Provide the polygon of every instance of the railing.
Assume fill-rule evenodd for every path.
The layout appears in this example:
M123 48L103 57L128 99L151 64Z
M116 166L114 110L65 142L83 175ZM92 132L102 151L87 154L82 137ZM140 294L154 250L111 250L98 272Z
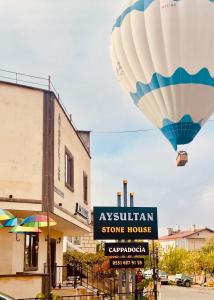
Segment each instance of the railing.
M97 272L96 273L86 268L83 268L81 263L72 263L65 266L56 266L55 271L56 269L55 274L56 286L60 288L65 287L72 286L75 288L79 285L84 287L92 291L97 291L100 293L110 293L112 294L117 292L117 279L113 278L107 278L105 277L101 274Z
M157 299L155 297L154 290L150 289L146 289L143 291L136 290L129 293L118 293L119 279L114 277L110 278L107 278L103 275L97 272L96 273L86 268L83 268L81 263L74 262L65 266L56 266L56 279L57 287L61 288L70 286L76 288L81 286L86 289L87 293L91 292L87 299L86 294L84 299L81 295L75 296L78 298L74 298L74 296L68 296L72 299L89 300L95 297L105 295L104 299L121 300L150 300ZM130 287L132 282L130 280ZM102 299L100 298L94 298L97 299ZM67 298L61 298L66 299Z
M51 84L53 88L54 88L52 84L51 83L50 76L48 77L35 76L27 74L17 72L9 71L4 69L0 69L0 80L2 80L8 82L15 83L17 84L30 86L43 88L44 89L51 90Z
M86 287L86 288L94 290L95 288L98 292L103 293L108 293L112 294L117 293L117 279L113 277L111 278L106 278L104 275L97 272L96 273L88 269L84 269L83 267L82 272L83 275L82 280L82 286Z
M0 69L0 81L8 82L31 87L44 89L50 91L54 93L56 98L62 107L66 115L73 127L77 130L74 123L72 122L72 118L70 113L67 110L62 102L60 98L60 96L53 84L50 76L45 77L41 76L36 76L28 74L21 73L13 71L6 70L4 69Z
M130 300L134 300L132 299L139 300L153 300L155 299L154 294L154 292L150 292L136 291L137 292L123 293L118 293L113 295L105 294L91 294L77 295L65 296L61 296L51 295L51 297L45 298L42 299L44 300L119 300L117 299L125 300L129 299ZM41 300L41 298L28 298L26 299L17 299L20 300Z

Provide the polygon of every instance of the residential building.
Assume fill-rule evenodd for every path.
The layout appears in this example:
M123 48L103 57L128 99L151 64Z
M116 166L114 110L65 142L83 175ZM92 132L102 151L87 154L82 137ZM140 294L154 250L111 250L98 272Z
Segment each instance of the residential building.
M188 250L199 250L205 245L208 240L214 237L214 231L210 229L205 227L206 228L197 229L195 225L194 225L190 228L192 229L182 231L178 228L174 231L173 228L168 228L168 235L160 237L159 240L163 252L167 252L169 249L182 248Z
M72 251L76 251L84 253L96 253L97 251L97 244L98 244L96 240L94 240L93 225L93 212L91 215L91 221L90 226L91 230L88 234L81 236L69 237L65 237L64 244L64 252L66 252L68 250Z
M23 218L30 215L41 214L49 214L51 218L57 222L56 226L50 227L50 243L47 242L48 228L41 228L42 234L22 234L16 235L8 232L10 228L0 229L0 291L5 292L16 298L30 298L47 289L47 256L48 243L50 247L50 257L49 262L51 266L52 285L55 286L55 265L63 266L63 236L83 236L90 233L90 216L91 206L90 187L91 183L90 148L90 132L77 130L55 92L51 88L51 81L47 80L47 86L43 89L36 87L35 81L26 85L22 84L36 78L26 76L24 81L16 72L15 77L15 83L0 81L0 117L1 121L0 134L1 143L0 154L0 208L8 210L17 217Z

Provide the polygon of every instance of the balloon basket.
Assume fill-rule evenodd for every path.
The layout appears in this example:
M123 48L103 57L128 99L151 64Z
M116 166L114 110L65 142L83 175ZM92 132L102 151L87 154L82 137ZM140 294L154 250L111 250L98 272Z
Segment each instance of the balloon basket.
M188 155L186 151L179 151L176 159L176 165L179 166L185 166L188 161Z

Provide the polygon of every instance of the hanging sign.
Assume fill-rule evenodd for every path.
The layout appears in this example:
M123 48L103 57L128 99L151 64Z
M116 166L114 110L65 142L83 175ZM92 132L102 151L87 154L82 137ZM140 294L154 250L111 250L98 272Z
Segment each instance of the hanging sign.
M113 258L111 259L110 260L110 268L118 268L116 269L123 268L143 268L144 266L144 259L142 258L124 258Z
M76 203L76 209L75 214L79 214L80 215L84 218L87 219L89 219L89 211L82 206L78 203Z
M126 243L120 242L122 243L106 243L105 246L105 256L127 256L131 255L132 256L143 255L147 255L149 254L149 250L148 243Z
M128 239L132 240L137 239L142 239L153 240L158 239L157 211L157 208L153 207L148 207L144 208L140 207L94 207L94 240L101 240Z

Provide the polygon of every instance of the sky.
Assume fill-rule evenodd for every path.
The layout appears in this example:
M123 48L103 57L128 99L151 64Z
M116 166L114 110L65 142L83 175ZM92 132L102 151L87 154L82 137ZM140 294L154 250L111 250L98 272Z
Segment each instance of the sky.
M1 38L0 57L0 69L3 69L46 77L50 75L55 87L78 129L91 130L92 180L92 201L95 206L116 206L116 193L122 190L122 179L128 179L128 192L135 192L135 206L157 206L160 232L164 233L165 228L179 225L181 229L189 229L194 223L198 227L208 227L214 229L214 121L207 122L193 143L183 148L189 152L189 163L183 168L178 168L175 164L176 154L169 143L162 135L144 116L133 103L130 97L126 95L119 85L113 71L110 58L110 39L112 26L127 0L0 0L0 34ZM100 132L135 130L140 129L155 129L151 131L119 134L111 133L105 134Z

